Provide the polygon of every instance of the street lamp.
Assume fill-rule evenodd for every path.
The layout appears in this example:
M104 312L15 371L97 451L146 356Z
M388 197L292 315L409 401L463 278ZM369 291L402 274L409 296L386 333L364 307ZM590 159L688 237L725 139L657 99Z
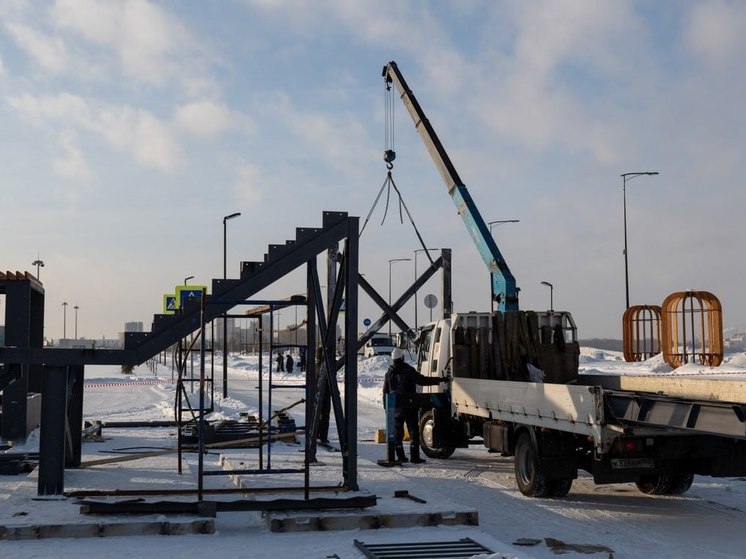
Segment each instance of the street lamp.
M624 214L623 212L624 220L624 246L625 276L626 309L630 307L629 294L628 263L627 236L627 222L626 199L626 182L634 178L645 175L649 176L658 175L658 171L651 172L632 172L624 173L620 175L623 179L623 204Z
M423 248L414 250L414 277L416 282L418 278L417 269L417 257L420 252L425 252L439 250L432 248ZM414 296L415 310L414 314L415 330L418 326L418 303L417 296L418 290L415 290Z
M75 334L74 339L77 340L78 338L78 314L79 306L75 305L77 306L74 306L75 315L74 334Z
M193 276L189 276L185 278L184 279L184 286L187 286L187 282L192 279L194 279L195 276L191 275Z
M498 220L492 221L487 224L489 228L490 234L492 236L492 227L495 225L499 225L507 223L517 223L521 220L515 219L511 219L507 220ZM493 289L494 277L493 279L494 272L490 271L490 292L491 312L494 312L494 304Z
M550 312L553 312L553 285L550 283L545 281L541 281L540 284L546 286L550 288Z
M44 267L44 262L37 257L37 258L33 263L32 261L32 266L36 266L37 267L37 271L36 278L40 280L40 267Z
M241 214L239 211L223 217L224 241L223 245L224 251L224 279L228 278L227 277L227 221L235 218L240 216Z
M228 323L227 316L224 312L223 319L223 397L227 398L228 394L227 389L227 376L228 342L227 325ZM241 212L236 212L223 217L223 229L224 237L223 242L224 270L224 280L227 279L227 221L240 216Z
M498 225L506 223L517 223L521 220L515 219L511 219L509 220L498 220L490 222L489 221L487 225L489 226L490 233L492 233L492 229L493 225Z
M408 261L412 260L409 258L398 258L396 259L391 259L387 262L389 262L389 284L388 303L389 307L391 306L392 288L392 267L393 263L397 262ZM389 317L389 337L392 333L391 326L391 317Z
M68 305L67 301L62 303L63 309L63 339L66 339L66 310Z

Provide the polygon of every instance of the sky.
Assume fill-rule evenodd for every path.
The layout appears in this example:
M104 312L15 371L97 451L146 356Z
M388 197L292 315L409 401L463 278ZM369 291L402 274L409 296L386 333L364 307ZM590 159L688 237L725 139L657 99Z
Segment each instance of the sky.
M690 289L711 291L721 300L725 327L746 326L746 259L742 259L744 190L740 165L746 141L742 55L746 50L746 4L734 1L463 1L358 1L228 0L218 3L129 0L4 1L0 6L0 187L1 191L0 270L34 272L39 257L46 296L46 337L73 336L72 306L78 306L78 337L115 337L126 321L143 321L147 331L164 295L193 275L192 285L208 285L223 274L223 216L242 212L228 224L227 277L238 277L240 260L261 260L268 246L294 238L296 227L320 227L323 210L342 211L365 219L384 180L385 98L381 67L396 60L486 221L520 220L493 228L494 237L518 283L521 309L547 310L550 294L541 281L552 283L554 308L572 312L581 337L620 337L625 301L622 172L659 171L626 182L630 304L660 304L669 293ZM488 310L490 278L402 104L394 104L396 158L392 175L427 246L452 248L454 307L457 311ZM360 273L386 297L390 273L394 299L412 282L418 238L392 198L383 225L384 203L380 201L360 241ZM274 285L264 295L280 298L303 290L302 273ZM381 314L362 294L359 320ZM410 303L402 314L412 324L415 307ZM439 294L437 282L422 291Z

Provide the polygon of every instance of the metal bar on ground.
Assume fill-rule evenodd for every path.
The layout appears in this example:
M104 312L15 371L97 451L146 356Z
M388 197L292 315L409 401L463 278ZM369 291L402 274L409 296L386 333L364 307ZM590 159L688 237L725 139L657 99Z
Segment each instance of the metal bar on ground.
M82 514L194 514L212 516L217 512L256 511L306 510L347 509L369 508L376 505L377 499L375 495L345 498L330 498L322 497L305 500L292 499L221 501L184 502L178 501L161 501L149 503L126 501L115 503L108 503L89 501L80 502Z

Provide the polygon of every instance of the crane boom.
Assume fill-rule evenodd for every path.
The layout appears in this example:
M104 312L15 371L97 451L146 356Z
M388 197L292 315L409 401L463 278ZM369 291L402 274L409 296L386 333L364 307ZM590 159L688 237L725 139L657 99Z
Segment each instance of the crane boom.
M490 273L491 281L491 295L493 300L498 303L498 311L518 310L518 290L515 279L500 252L486 224L433 128L406 82L396 63L392 60L383 69L382 74L387 83L393 83L400 95L401 99L415 124L416 129L424 143L435 165L446 184L449 193Z

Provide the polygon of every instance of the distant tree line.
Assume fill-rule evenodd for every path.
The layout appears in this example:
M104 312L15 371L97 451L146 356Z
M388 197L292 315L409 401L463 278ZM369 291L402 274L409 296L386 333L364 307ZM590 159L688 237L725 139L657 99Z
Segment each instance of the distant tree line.
M621 340L601 338L589 338L591 339L579 340L579 345L583 347L588 347L605 350L614 351L623 351L623 341Z

